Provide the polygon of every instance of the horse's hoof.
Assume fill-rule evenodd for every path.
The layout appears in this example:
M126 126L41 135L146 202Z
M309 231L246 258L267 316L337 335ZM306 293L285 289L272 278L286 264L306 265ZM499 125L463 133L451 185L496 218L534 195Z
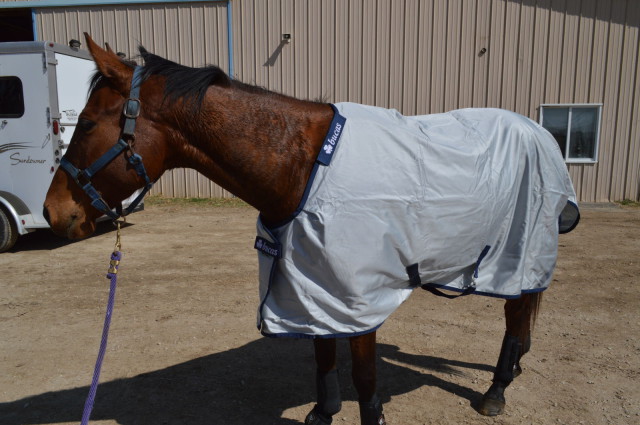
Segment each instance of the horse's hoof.
M306 416L304 423L306 425L330 425L332 422L332 418L325 415L317 411L316 407Z
M504 413L505 406L506 404L504 400L493 399L485 396L482 400L478 409L479 413L486 416L495 416L500 415Z

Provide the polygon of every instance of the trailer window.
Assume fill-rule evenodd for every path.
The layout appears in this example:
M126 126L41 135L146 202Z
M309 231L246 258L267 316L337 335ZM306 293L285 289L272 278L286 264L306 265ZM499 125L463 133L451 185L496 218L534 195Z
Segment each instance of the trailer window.
M0 118L20 118L24 113L24 101L23 86L21 80L17 77L11 76L9 77L0 77Z

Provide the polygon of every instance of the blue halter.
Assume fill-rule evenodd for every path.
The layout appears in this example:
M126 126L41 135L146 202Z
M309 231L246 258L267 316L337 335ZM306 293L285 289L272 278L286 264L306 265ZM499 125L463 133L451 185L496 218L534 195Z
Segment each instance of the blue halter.
M141 104L139 98L142 73L142 67L136 65L133 75L129 97L125 103L123 111L125 122L119 139L115 145L88 167L83 170L78 169L63 156L60 161L60 166L71 175L76 182L92 200L91 205L114 220L131 213L137 206L153 185L142 162L142 157L133 151L130 142L135 139L134 133L136 124L136 120L140 113ZM121 204L115 213L102 198L101 194L96 190L91 182L91 178L99 171L126 150L130 150L131 155L126 159L133 167L138 175L144 178L145 185L142 191L127 208L123 210Z

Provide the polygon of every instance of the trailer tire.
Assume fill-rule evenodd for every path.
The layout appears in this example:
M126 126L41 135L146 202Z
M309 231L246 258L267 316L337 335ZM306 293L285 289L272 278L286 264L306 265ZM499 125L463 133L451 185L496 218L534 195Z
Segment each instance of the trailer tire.
M8 250L12 248L16 242L18 237L17 227L10 216L6 212L3 208L0 207L0 253Z

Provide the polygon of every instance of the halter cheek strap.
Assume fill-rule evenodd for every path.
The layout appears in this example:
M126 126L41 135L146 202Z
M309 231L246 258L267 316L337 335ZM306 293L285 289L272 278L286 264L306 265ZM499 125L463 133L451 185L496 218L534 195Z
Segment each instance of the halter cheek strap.
M141 105L139 97L142 74L142 67L136 66L134 70L129 97L124 105L123 112L125 121L121 135L116 144L89 166L83 170L78 169L63 156L60 161L60 166L69 174L91 199L91 205L114 220L131 213L138 205L153 185L145 169L141 156L134 152L130 142L125 141L135 139L134 133L136 124L136 120L140 113ZM127 160L139 176L145 179L145 185L142 191L126 209L118 208L116 212L113 211L92 184L91 180L99 170L105 167L127 149L131 153Z

